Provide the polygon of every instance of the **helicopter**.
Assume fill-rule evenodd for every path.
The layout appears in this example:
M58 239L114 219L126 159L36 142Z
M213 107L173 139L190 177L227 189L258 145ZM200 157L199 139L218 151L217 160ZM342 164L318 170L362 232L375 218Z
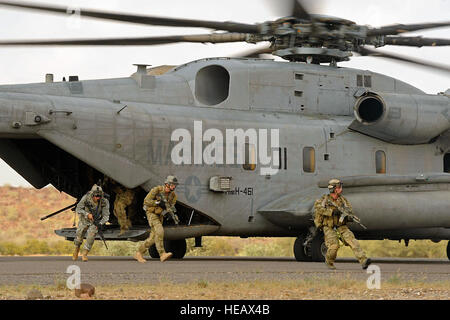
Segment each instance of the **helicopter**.
M133 217L133 228L122 238L113 215L104 233L105 239L139 241L148 236L148 225L141 204L147 192L170 174L175 174L179 180L177 208L180 224L165 223L165 245L178 259L186 255L186 238L195 238L199 247L203 236L276 237L296 237L293 250L297 261L323 261L326 248L321 234L306 242L311 231L313 202L326 192L328 179L339 177L356 214L368 229L349 223L358 239L378 240L383 239L404 240L406 244L412 239L450 240L450 215L446 209L450 201L450 137L449 90L433 96L403 81L375 72L338 66L356 55L384 58L426 66L440 72L450 72L450 67L373 49L385 46L437 47L450 45L450 39L404 36L409 32L448 27L450 22L388 25L374 28L341 18L310 13L303 1L293 1L291 13L281 18L256 24L171 18L96 10L74 9L44 4L13 1L0 1L0 7L20 9L138 24L211 29L219 32L201 34L146 37L57 40L1 40L0 47L71 46L140 46L180 43L266 43L270 45L233 57L204 58L179 65L152 67L138 63L136 72L129 77L97 80L81 80L76 75L57 83L49 73L44 83L0 86L0 157L37 189L49 184L79 200L97 179L110 178L126 188L136 190L139 195L127 214ZM63 228L55 232L71 241L75 235L75 228ZM260 58L261 53L274 55L285 61ZM157 258L155 247L148 254Z

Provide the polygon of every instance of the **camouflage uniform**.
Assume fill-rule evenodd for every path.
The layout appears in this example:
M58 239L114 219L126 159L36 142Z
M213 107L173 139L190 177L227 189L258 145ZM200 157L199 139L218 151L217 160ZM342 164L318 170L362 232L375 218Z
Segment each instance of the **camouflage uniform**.
M339 221L340 215L337 210L337 207L345 207L352 211L351 205L345 197L339 195L335 201L330 194L326 194L314 202L314 222L316 227L323 230L325 241L327 247L326 260L327 264L332 266L336 258L339 247L339 234L344 244L345 244L350 246L359 262L364 266L364 264L367 260L367 258L360 246L354 235L347 226L347 220Z
M164 185L160 186L157 186L152 189L144 199L144 208L146 208L147 219L151 228L150 235L139 248L138 251L143 255L154 243L161 258L165 251L163 243L164 235L164 230L162 225L163 217L164 216L160 214L164 211L160 206L158 206L157 202L161 201L161 194L167 199L168 206L175 206L177 199L176 193L172 191L167 194L165 192L165 186Z
M127 230L131 227L131 222L129 218L127 218L127 214L126 209L132 202L134 198L134 191L129 189L124 188L117 186L112 190L115 192L116 196L114 203L114 214L117 218L120 226L121 232L122 233Z
M94 214L96 210L97 206L92 197L94 192L90 191L85 195L84 195L76 207L76 211L79 215L79 221L75 239L74 238L74 243L76 247L80 247L83 241L84 236L86 233L86 240L83 248L88 252L90 251L94 242L98 230L92 221L88 219L88 214ZM101 209L101 215L102 217L99 223L100 225L104 225L109 219L109 202L106 198L102 198Z

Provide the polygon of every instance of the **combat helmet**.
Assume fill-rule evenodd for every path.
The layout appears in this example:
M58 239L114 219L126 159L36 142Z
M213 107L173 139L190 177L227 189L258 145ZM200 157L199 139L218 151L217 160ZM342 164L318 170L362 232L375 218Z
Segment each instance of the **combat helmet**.
M92 188L91 189L92 196L101 196L103 195L103 191L101 187L95 184L94 184Z
M165 184L170 184L177 185L179 184L177 178L175 177L176 176L171 175L167 176L167 177L165 181Z
M330 193L332 193L334 192L336 187L338 186L342 186L344 184L338 179L331 179L328 183L328 188Z

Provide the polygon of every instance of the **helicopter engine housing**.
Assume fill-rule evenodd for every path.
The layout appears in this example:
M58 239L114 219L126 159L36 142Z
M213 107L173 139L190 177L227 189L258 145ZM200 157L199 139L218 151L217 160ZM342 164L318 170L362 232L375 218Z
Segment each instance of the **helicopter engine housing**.
M449 99L444 96L422 95L390 93L379 93L369 92L358 98L354 106L354 114L356 118L348 128L384 141L396 144L402 144L409 145L429 143L446 131L450 129Z

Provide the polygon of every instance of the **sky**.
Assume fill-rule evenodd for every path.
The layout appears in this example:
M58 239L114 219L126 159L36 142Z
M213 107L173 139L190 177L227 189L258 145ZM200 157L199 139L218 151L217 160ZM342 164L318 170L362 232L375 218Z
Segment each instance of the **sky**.
M216 44L180 44L153 46L107 47L80 47L0 48L0 84L13 84L43 82L47 73L53 73L56 82L70 75L78 75L81 80L126 77L135 71L134 63L149 64L153 66L168 64L177 65L202 58L232 56L262 46L244 43ZM276 19L288 13L278 5L281 0L228 0L224 1L206 0L166 0L162 1L136 0L44 0L43 3L66 5L75 8L86 8L155 16L222 21L232 21L244 23L258 23ZM8 9L0 7L0 40L15 39L50 39L112 37L137 37L207 33L209 29L146 26L84 18L78 19L26 10ZM376 27L399 23L409 24L416 23L448 21L450 16L450 0L379 0L375 1L353 0L338 0L316 1L322 5L313 8L319 13L348 19L360 24ZM349 62L340 63L339 66L369 70L387 75L409 83L430 94L442 92L450 88L450 74L434 70L379 58L354 56ZM450 47L422 48L412 48L388 46L377 50L400 54L449 65ZM0 185L9 184L15 186L31 186L0 159ZM407 36L421 36L436 38L450 38L450 27L412 33Z

